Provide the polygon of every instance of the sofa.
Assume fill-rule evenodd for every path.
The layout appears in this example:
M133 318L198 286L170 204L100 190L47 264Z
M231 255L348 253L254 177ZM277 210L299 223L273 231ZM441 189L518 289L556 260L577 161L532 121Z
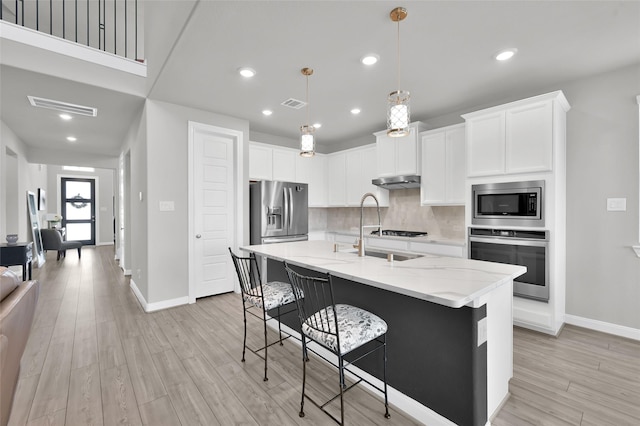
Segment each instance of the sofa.
M66 257L66 249L77 249L79 259L81 256L81 249L83 245L80 241L64 241L61 234L58 230L53 229L41 229L41 234L43 250L57 250L57 260L60 260L60 257Z
M26 346L34 316L40 288L39 282L35 280L29 281L21 281L15 273L5 267L0 267L0 426L6 426L8 422L14 395L19 375L21 358Z

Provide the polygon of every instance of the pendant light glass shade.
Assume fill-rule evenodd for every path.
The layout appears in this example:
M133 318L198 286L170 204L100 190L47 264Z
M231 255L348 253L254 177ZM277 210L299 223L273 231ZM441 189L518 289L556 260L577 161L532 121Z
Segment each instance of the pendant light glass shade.
M313 125L306 124L300 127L301 134L300 141L300 156L305 157L313 157L315 154L315 140L314 133L315 129ZM309 123L309 76L313 74L313 69L305 67L306 68L301 69L301 73L306 76L306 97L307 123Z
M389 94L387 110L387 134L392 137L401 137L409 134L410 112L410 107L409 103L410 95L408 91L403 91L399 90Z
M315 138L313 133L315 129L313 126L307 125L303 125L300 129L301 133L300 144L300 156L305 157L313 157L315 154Z
M400 89L400 21L406 18L407 12L405 8L397 7L390 12L390 16L391 20L398 23L397 28L397 62L398 84L398 90L390 93L388 97L387 112L387 135L394 137L402 137L409 134L410 112L410 93Z

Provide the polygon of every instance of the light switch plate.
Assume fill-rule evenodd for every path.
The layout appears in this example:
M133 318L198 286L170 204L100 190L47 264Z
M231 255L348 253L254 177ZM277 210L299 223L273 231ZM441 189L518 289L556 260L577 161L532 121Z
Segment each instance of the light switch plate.
M608 198L607 201L607 211L626 211L626 198Z
M159 210L162 211L173 211L175 210L175 206L174 201L160 201L159 204Z

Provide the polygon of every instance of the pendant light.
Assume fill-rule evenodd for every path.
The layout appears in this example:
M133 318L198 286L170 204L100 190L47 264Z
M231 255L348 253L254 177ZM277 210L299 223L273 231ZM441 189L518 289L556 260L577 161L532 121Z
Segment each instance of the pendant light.
M300 156L305 157L313 157L315 154L315 138L313 134L315 130L314 126L309 124L309 78L313 73L313 69L305 67L306 68L301 69L301 73L306 77L306 98L307 124L300 127L301 134L300 143Z
M390 17L392 21L397 22L397 60L398 82L398 90L390 93L388 97L387 114L387 134L391 137L401 137L409 134L410 111L409 99L410 101L410 93L400 89L400 22L406 18L407 14L407 10L401 7L397 7L390 12Z

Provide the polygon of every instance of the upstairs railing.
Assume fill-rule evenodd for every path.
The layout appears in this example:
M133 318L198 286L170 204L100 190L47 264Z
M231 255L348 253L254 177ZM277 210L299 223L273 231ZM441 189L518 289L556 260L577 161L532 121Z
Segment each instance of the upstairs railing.
M142 1L136 0L0 0L1 4L0 13L0 19L81 44L131 59L142 61L143 56L141 27L138 20L141 13Z

